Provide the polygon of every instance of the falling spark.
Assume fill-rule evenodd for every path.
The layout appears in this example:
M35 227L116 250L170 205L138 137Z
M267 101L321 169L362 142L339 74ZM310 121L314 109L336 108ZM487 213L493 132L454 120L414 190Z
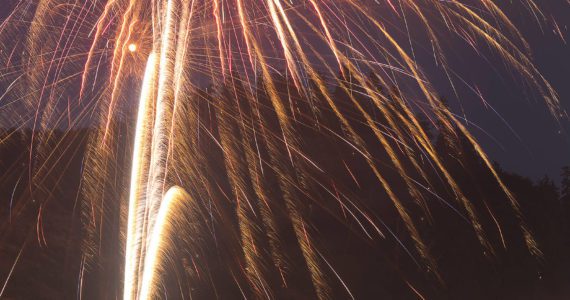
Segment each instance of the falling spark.
M133 43L131 43L130 45L129 43L128 50L131 52L135 52L137 49L137 45Z

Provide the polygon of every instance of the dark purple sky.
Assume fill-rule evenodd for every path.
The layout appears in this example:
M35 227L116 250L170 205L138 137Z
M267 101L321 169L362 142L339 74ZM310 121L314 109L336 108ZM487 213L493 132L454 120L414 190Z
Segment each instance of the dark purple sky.
M466 51L450 55L450 60L461 65L457 69L467 81L473 82L496 111L485 107L480 99L474 96L460 97L466 117L487 132L470 127L492 159L497 160L507 171L511 171L537 179L546 174L558 180L562 165L570 165L570 121L566 118L558 121L551 115L542 99L528 88L522 85L516 74L508 70L500 60L489 56L489 62L485 63ZM539 24L530 17L529 13L518 6L516 10L504 8L531 45L533 60L538 68L559 94L562 108L570 113L570 46L555 33L551 20L555 19L566 41L570 43L570 4L563 0L551 0L544 4L544 14L551 21L547 24ZM451 90L440 80L441 92L457 110L460 107ZM470 94L465 91L461 96Z
M477 87L487 101L493 108L486 107L481 100L466 87L458 85L458 98L454 93L441 71L433 65L431 49L420 50L416 48L416 56L438 91L458 113L463 113L467 119L478 126L468 126L492 159L498 161L504 169L537 179L546 174L558 180L561 166L570 165L570 121L566 119L556 120L549 112L543 100L531 88L522 86L520 77L506 67L503 61L489 51L482 50L487 62L461 41L442 41L447 44L446 54L453 69L467 82ZM570 112L570 47L554 30L552 19L556 20L564 38L570 43L570 4L565 0L540 1L541 8L548 21L539 23L532 18L532 14L523 8L519 1L503 4L503 8L530 44L533 52L533 60L538 68L559 94L561 105L565 110ZM5 3L0 5L0 19L4 18L8 10L1 9ZM421 33L414 33L412 28L412 38L422 40Z

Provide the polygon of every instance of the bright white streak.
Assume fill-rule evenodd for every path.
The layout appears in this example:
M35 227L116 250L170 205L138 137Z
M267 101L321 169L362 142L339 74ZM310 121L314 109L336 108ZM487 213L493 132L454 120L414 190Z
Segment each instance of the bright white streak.
M140 194L141 189L140 185L143 174L145 159L145 145L144 140L148 133L151 122L148 117L152 116L150 111L152 100L154 96L152 92L154 87L156 64L156 55L151 53L148 59L145 71L139 104L133 152L128 214L127 229L127 237L125 255L124 287L123 296L124 300L132 299L134 295L133 291L135 280L138 260L137 255L140 249L140 224L137 224L137 215L139 200L145 196Z
M156 104L156 113L152 138L152 147L148 188L148 194L149 209L147 212L148 223L146 233L152 230L158 208L162 199L164 191L165 168L168 140L170 136L166 133L170 124L169 119L171 116L172 110L173 90L172 92L174 74L173 73L174 65L173 52L175 52L175 33L174 10L175 6L173 0L169 0L167 4L165 15L165 25L161 37L161 43L158 82L158 90Z
M158 213L163 210L162 205L164 187L166 154L165 147L169 136L165 134L172 107L172 87L174 63L172 57L175 41L173 40L175 27L174 18L174 2L170 0L167 4L165 15L165 26L161 37L160 57L158 61L154 53L150 55L147 64L139 108L133 156L129 202L129 214L127 224L127 237L125 259L125 272L123 300L139 299L143 289L148 297L149 289L139 278L150 275L143 275L149 272L154 275L153 263L156 259L147 255L148 251L155 251L151 256L156 255L158 245L153 245L153 239L148 237L147 233L153 233L161 228L154 228ZM154 89L158 80L158 87L155 110L151 111L155 98ZM152 142L149 146L147 138L152 128ZM150 158L147 160L147 150L150 145ZM145 261L151 260L150 270ZM148 167L148 174L143 172Z
M151 235L149 238L149 245L145 256L141 287L140 290L140 299L144 300L151 299L155 285L155 275L160 263L159 260L161 248L165 240L165 234L170 225L174 222L171 218L176 215L173 213L178 204L182 204L186 201L191 201L190 196L181 188L177 186L172 186L167 192L162 200Z

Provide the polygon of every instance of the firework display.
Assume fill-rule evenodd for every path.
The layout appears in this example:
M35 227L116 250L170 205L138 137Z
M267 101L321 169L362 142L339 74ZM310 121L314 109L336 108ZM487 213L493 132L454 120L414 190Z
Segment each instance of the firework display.
M74 229L80 243L79 266L71 267L78 299L97 291L95 298L151 299L162 298L286 298L354 298L357 293L336 265L338 261L321 223L332 222L357 239L394 245L418 271L436 285L445 284L432 251L428 229L437 217L433 207L443 207L468 225L481 253L490 259L510 244L490 205L473 201L451 168L466 155L473 155L501 193L524 250L540 261L542 251L526 221L517 200L464 122L439 96L417 56L427 56L451 85L466 84L447 58L447 42L453 38L476 50L482 48L499 57L509 71L544 100L554 119L566 117L556 93L531 60L530 46L497 0L456 1L412 0L351 1L308 0L298 1L268 0L3 0L0 28L0 127L8 129L0 135L0 144L8 145L19 139L18 132L26 131L27 152L20 154L1 181L20 195L10 200L9 219L0 224L4 232L13 218L32 215L35 224L22 235L23 244L35 243L48 248L44 220L47 207L58 201L56 194L68 184L77 186L73 201ZM524 0L511 4L540 20L545 18L537 2ZM75 183L66 180L70 164L81 164ZM404 281L413 295L424 298L412 281ZM431 135L435 131L442 136L443 154Z

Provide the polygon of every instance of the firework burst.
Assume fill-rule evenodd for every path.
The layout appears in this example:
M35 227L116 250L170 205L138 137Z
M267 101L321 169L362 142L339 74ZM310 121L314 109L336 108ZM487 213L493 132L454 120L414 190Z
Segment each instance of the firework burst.
M461 80L446 61L444 39L459 38L475 49L486 44L543 97L554 116L561 116L557 95L530 60L529 44L494 0L464 1L402 0L371 1L191 0L53 0L9 1L8 13L0 25L0 40L5 46L0 54L1 80L7 87L0 97L1 127L32 130L26 174L30 199L58 184L69 151L79 151L83 160L79 203L83 233L80 294L84 275L109 251L108 239L120 241L125 254L124 268L114 270L124 276L123 299L149 299L166 292L168 276L160 274L171 260L178 285L196 289L217 283L209 261L217 259L243 295L272 298L299 271L310 280L312 293L321 299L328 299L337 284L352 298L351 290L319 244L310 211L314 205L342 222L354 222L363 238L395 240L416 264L438 279L437 266L415 218L420 215L430 220L431 199L442 201L466 217L486 254L492 255L495 250L487 236L492 227L483 225L477 208L465 194L432 142L429 131L417 115L422 115L452 142L463 138L476 153L509 200L530 253L541 255L516 201L473 136L437 95L414 55L420 48L430 48L437 67L453 82ZM350 192L349 182L360 188L361 172L368 174L407 231L396 235L372 207ZM39 243L46 243L41 222L46 200L32 206L37 215L36 235ZM68 141L86 138L70 129L92 127L84 150ZM449 203L432 191L441 184L455 197ZM298 252L305 270L295 271L288 259ZM531 0L519 3L541 19L539 6ZM29 208L31 203L19 201L11 210L16 215ZM335 162L319 158L323 151L334 153ZM412 40L412 32L418 32L425 44ZM293 236L294 247L285 244L286 236ZM0 142L9 142L13 132L7 133ZM64 139L54 137L57 131L65 131ZM192 294L179 288L182 297ZM335 149L318 148L334 144Z

